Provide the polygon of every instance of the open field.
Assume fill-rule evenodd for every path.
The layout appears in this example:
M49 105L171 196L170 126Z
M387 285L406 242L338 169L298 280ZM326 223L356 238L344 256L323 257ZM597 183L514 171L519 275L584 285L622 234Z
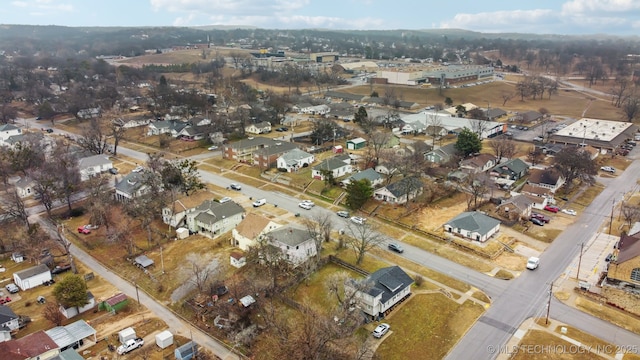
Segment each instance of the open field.
M544 359L578 360L599 359L605 359L602 357L590 352L583 352L583 353L576 351L572 352L568 350L573 346L570 342L564 340L559 337L542 330L529 330L520 342L520 349L527 349L527 346L548 346L552 349L567 349L567 352L549 353L542 353L542 351L535 352L533 351L528 352L526 351L513 351L514 355L510 359L517 360Z
M628 315L619 310L609 307L603 306L597 302L585 298L581 296L577 296L575 303L577 308L596 317L612 323L635 333L640 333L640 320L639 320Z

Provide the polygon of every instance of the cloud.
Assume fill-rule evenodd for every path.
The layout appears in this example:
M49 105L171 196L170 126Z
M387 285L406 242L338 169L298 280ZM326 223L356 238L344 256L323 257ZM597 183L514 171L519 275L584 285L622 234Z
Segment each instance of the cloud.
M11 2L11 5L22 8L28 8L32 10L29 15L40 16L47 13L45 12L71 12L75 10L72 4L56 2L53 0L36 0L34 1L15 1Z
M562 4L562 11L563 15L574 16L578 14L590 13L594 14L605 13L627 13L633 11L640 11L640 2L636 0L572 0Z
M455 15L453 19L440 23L440 28L457 28L481 31L499 32L504 31L512 31L523 32L527 29L533 27L538 27L558 20L558 13L549 9L535 9L533 10L524 10L484 12L473 14L462 13Z
M293 11L303 8L309 4L310 0L236 0L232 1L226 0L150 0L150 4L155 11L166 11L174 13L198 13L203 15L214 16L218 14L223 14L229 16L243 16L264 15L262 16L276 15L279 13Z

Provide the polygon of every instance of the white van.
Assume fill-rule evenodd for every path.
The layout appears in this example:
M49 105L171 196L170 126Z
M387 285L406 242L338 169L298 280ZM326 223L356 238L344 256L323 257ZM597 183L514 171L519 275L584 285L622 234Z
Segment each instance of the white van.
M262 198L264 199L259 199L253 202L253 207L259 207L266 204L266 199Z

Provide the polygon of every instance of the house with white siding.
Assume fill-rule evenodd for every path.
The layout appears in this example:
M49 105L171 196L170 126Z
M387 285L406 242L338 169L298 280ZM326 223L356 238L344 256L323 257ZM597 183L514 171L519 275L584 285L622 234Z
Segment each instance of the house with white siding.
M358 307L365 313L375 319L381 318L395 305L406 298L411 295L411 286L414 282L412 278L398 266L391 266L393 267L382 268L371 274L366 279L359 281L353 280L346 282L345 287L351 291L355 291L355 297Z

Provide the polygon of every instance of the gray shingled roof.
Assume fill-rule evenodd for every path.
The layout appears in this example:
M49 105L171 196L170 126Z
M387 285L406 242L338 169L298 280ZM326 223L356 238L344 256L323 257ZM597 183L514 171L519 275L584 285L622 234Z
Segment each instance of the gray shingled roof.
M92 156L86 157L79 159L78 164L78 168L83 169L95 166L111 163L107 156L103 155L96 155Z
M368 180L372 183L377 180L381 178L381 175L372 168L368 168L368 169L359 172L349 177L349 180L354 181L358 181L363 179L367 179Z
M412 177L407 177L400 180L394 183L387 185L387 190L393 194L397 198L405 195L409 192L415 191L424 185L419 178L411 176Z
M469 231L477 232L483 235L487 233L501 222L479 212L463 212L448 222L446 224L454 228L463 229Z
M26 279L38 274L41 274L46 272L50 272L50 270L45 264L41 264L21 271L15 272L14 275L16 275L21 279Z
M392 267L382 268L371 274L365 281L372 283L372 288L368 289L368 294L375 297L382 293L381 302L386 303L391 298L413 283L413 279L398 266L394 266Z
M500 164L494 167L494 170L501 173L504 171L498 171L505 167L511 171L515 173L520 173L525 170L529 168L529 166L525 162L518 158L515 158Z
M272 231L267 234L268 237L275 241L278 241L286 245L291 246L297 246L311 239L309 232L306 230L304 230L287 226Z
M137 173L132 172L123 177L122 180L114 187L118 190L124 193L131 195L135 193L138 189L144 185L144 177L145 172L141 172Z
M232 201L224 203L220 203L214 200L207 200L195 208L195 211L201 212L194 218L198 221L205 223L213 223L225 218L231 217L231 216L243 213L244 209L239 205Z
M4 324L10 321L18 318L18 316L14 313L12 309L7 306L3 305L0 305L0 325Z
M335 157L334 157L323 160L320 164L316 165L313 169L318 171L325 170L332 171L347 165L345 162Z

